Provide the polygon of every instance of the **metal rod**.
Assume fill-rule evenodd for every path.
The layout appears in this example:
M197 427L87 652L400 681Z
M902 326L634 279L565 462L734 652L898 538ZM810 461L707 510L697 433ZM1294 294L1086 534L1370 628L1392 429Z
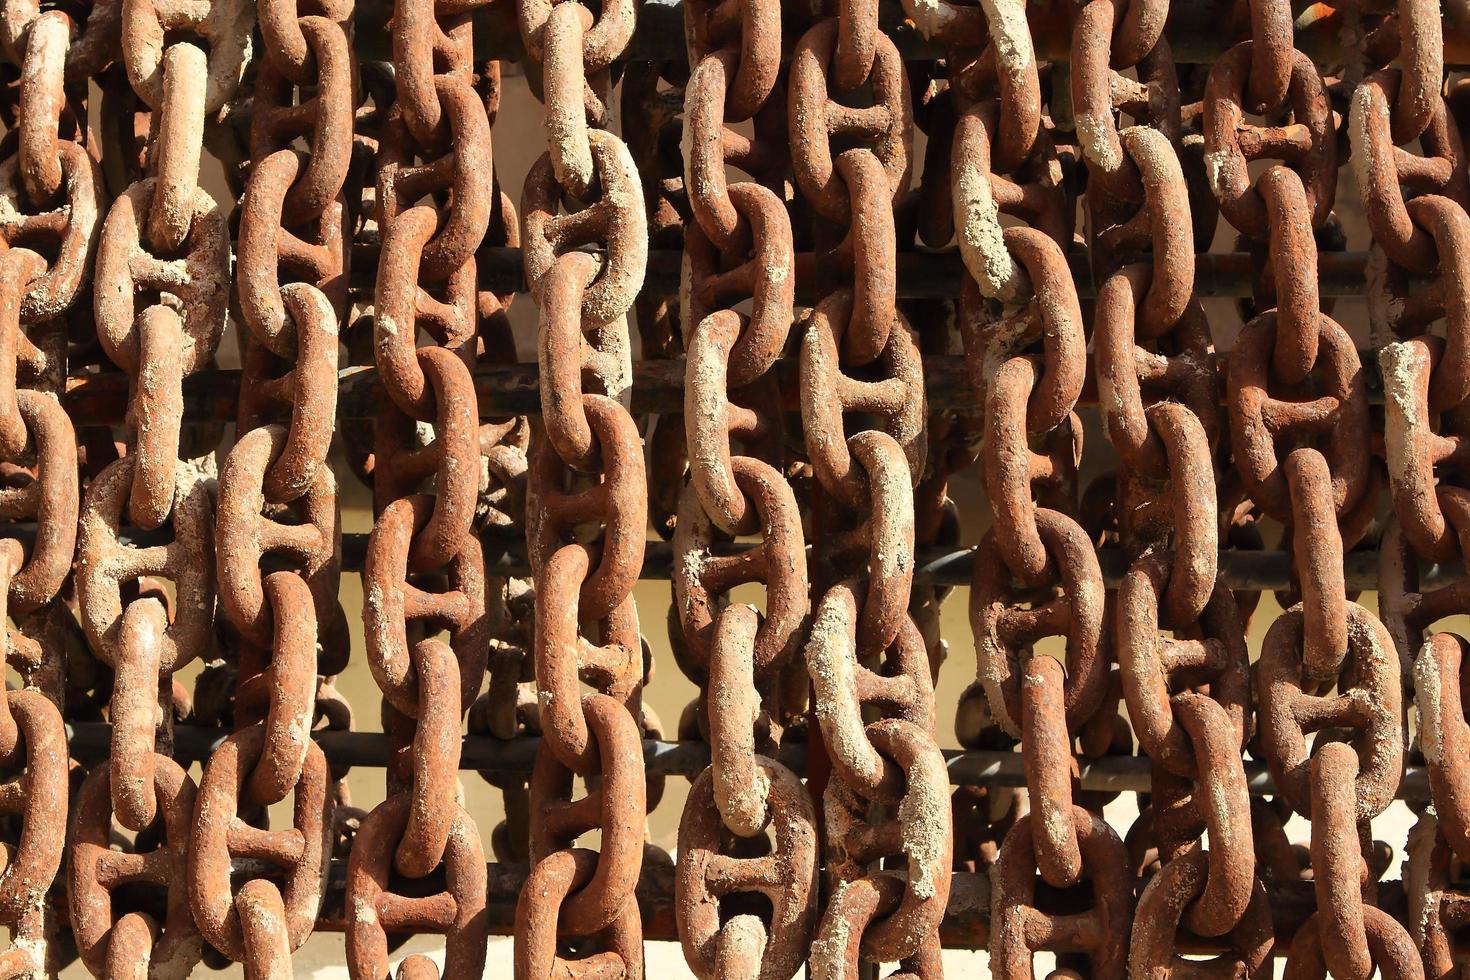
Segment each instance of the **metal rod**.
M484 417L540 413L539 373L534 363L477 366L476 385L479 407ZM76 425L112 425L123 421L128 399L128 378L118 370L69 377L63 403ZM898 255L899 296L912 299L952 299L958 295L964 270L955 248L927 252L908 252ZM675 414L682 412L684 381L682 360L648 360L634 363L633 410L638 413ZM190 421L231 420L238 409L239 371L217 370L190 375L184 382L185 414ZM1249 253L1200 254L1196 258L1196 294L1205 297L1249 297L1253 263ZM925 356L926 393L931 410L980 411L961 357ZM1319 285L1323 296L1348 297L1364 295L1366 252L1325 253L1319 256ZM371 419L379 409L374 368L352 367L339 372L338 418ZM481 287L498 292L525 292L522 257L517 248L487 247L476 253ZM679 290L682 253L674 250L650 251L644 293L669 296ZM353 279L361 288L370 290L377 265L377 246L365 245L354 248ZM1096 288L1085 251L1068 256L1082 298L1095 296ZM801 291L814 281L815 253L797 255L798 298L813 299ZM789 359L775 367L783 391L795 391L797 364ZM1381 400L1375 359L1364 357L1371 395ZM1081 404L1097 403L1090 381Z
M481 418L541 414L539 371L534 362L503 365L479 364L473 375ZM122 372L76 375L68 378L62 403L77 426L115 425L124 421L128 396L128 379ZM636 414L682 415L685 365L682 359L634 361L630 409ZM925 355L923 362L926 398L929 410L979 414L982 406L961 355ZM184 383L185 417L191 422L215 422L233 419L237 413L240 371L221 369L189 376ZM382 406L374 367L349 367L338 372L338 421L374 418ZM778 360L772 369L787 411L798 412L799 368L795 357ZM1361 367L1371 404L1381 404L1384 397L1375 352L1364 351ZM1077 407L1090 412L1098 404L1094 378L1090 375ZM1226 355L1218 354L1215 361L1222 374Z
M982 949L988 945L991 904L989 874L983 871L957 871L952 874L949 899L940 928L941 943L945 948ZM642 922L642 935L645 941L678 941L674 905L675 885L673 864L645 858L635 892ZM1272 956L1284 957L1297 930L1317 908L1312 881L1265 882L1276 940ZM492 935L512 935L515 912L529 870L523 865L492 862L487 865L487 896L486 919ZM346 930L346 861L334 860L330 867L323 909L314 929L319 932L340 932ZM1195 937L1182 930L1177 940L1180 954L1215 954L1229 948L1220 940ZM1398 910L1407 906L1400 881L1383 881L1376 892L1381 906ZM1075 949L1060 937L1046 949L1059 952Z
M941 943L945 948L982 949L988 945L991 903L989 873L961 870L953 872L949 899L940 928ZM672 864L645 858L636 889L644 940L678 942L674 905L675 884ZM1273 956L1286 956L1292 937L1317 907L1312 881L1266 882L1276 939ZM487 863L487 894L486 919L492 935L511 936L515 912L529 870L523 864ZM332 860L322 911L315 925L316 932L340 932L346 929L346 861ZM1219 940L1200 939L1181 930L1177 951L1186 954L1215 954L1228 948ZM1405 908L1405 899L1400 881L1384 881L1377 891L1381 905L1390 908ZM1067 951L1073 949L1061 938L1048 950ZM409 934L396 934L400 940Z
M474 379L481 418L539 414L541 409L538 366L534 363L477 366ZM113 425L124 420L129 388L127 376L119 371L68 377L63 404L77 426ZM683 359L634 361L631 409L638 414L681 414L683 410L684 366ZM222 369L192 375L184 381L185 416L190 422L232 420L237 413L240 371ZM980 410L967 376L961 356L925 356L926 392L931 410ZM351 367L339 371L337 420L373 419L382 405L374 367ZM774 368L782 391L795 392L799 366L793 357L778 362ZM798 407L794 400L786 407L795 412Z
M1291 554L1281 551L1256 551L1226 550L1219 553L1219 569L1222 583L1230 588L1255 591L1284 590L1294 587L1290 576ZM969 585L973 578L975 548L919 548L916 553L915 580L938 585ZM1351 591L1377 590L1379 558L1378 551L1350 551L1344 558L1346 586ZM493 540L486 542L487 572L503 575L505 569L514 569L513 574L529 574L529 567L518 545ZM671 578L674 556L672 546L662 541L649 541L646 546L641 578L658 580ZM1105 586L1119 586L1128 568L1128 555L1119 548L1099 548L1097 552ZM1420 588L1435 589L1464 575L1461 565L1424 565L1420 570ZM751 546L730 545L722 553L737 554Z
M919 300L957 297L965 271L957 249L950 247L930 250L906 250L897 254L897 296ZM1250 297L1255 262L1248 251L1196 254L1195 293L1201 297ZM1322 252L1319 256L1318 278L1320 294L1332 297L1359 297L1367 294L1366 252ZM487 245L476 252L478 282L482 288L499 293L527 293L520 248ZM680 288L682 252L670 249L654 249L649 252L643 288L646 295L674 295ZM377 244L356 244L352 251L351 278L353 288L370 292L374 285L379 251ZM812 252L798 252L795 257L798 302L815 299L816 267L822 256ZM1097 287L1087 250L1079 248L1070 252L1067 259L1081 298L1096 297Z
M1286 590L1295 586L1290 576L1291 554L1281 551L1222 550L1218 555L1220 582L1232 589L1254 591ZM975 548L922 547L915 550L915 581L933 585L962 586L972 583ZM481 540L487 575L494 577L529 576L532 572L523 540L485 533ZM1378 589L1379 553L1375 550L1350 551L1344 558L1345 582L1349 591L1369 591ZM675 557L672 544L658 540L647 541L639 578L649 581L669 580L673 574ZM1108 547L1096 549L1105 586L1118 587L1128 568L1128 556L1120 549ZM1459 563L1420 565L1419 587L1429 591L1464 577L1464 568ZM369 535L357 532L342 534L341 570L355 573L363 568ZM140 547L166 543L167 533L124 527L121 536L124 541ZM29 545L36 539L34 523L0 524L0 539L13 538ZM719 555L738 555L755 546L732 543L714 546ZM268 569L291 567L267 556L264 566Z
M477 366L475 381L479 406L483 417L540 413L538 367L533 363ZM81 426L112 425L123 421L128 399L128 378L118 370L70 377L63 402L74 423ZM904 252L898 256L899 296L911 299L952 299L958 295L965 271L955 248L928 252ZM648 360L635 362L632 408L636 413L679 414L683 408L684 370L681 360ZM185 416L191 421L232 420L238 408L239 371L217 370L190 375L184 382ZM961 357L929 355L924 359L926 394L931 410L979 412L979 406ZM1248 252L1197 255L1196 260L1196 294L1205 297L1241 297L1250 296L1253 262ZM1366 252L1323 253L1319 257L1319 285L1323 296L1361 297L1366 290ZM373 367L351 367L339 372L338 419L374 418L380 406ZM477 253L480 284L495 292L525 292L522 257L517 248L485 247ZM644 292L651 295L671 295L679 290L682 253L675 250L650 251ZM365 245L354 248L353 281L370 290L377 265L377 246ZM1085 251L1068 256L1082 298L1095 297L1096 287ZM801 290L815 281L815 253L797 255L798 298L813 299ZM790 359L776 364L777 377L784 392L796 391L797 364ZM1364 368L1373 400L1382 400L1375 358L1364 354ZM1080 404L1095 405L1097 396L1090 379Z
M1249 25L1238 16L1240 6L1232 0L1195 0L1173 4L1165 31L1176 63L1212 64L1228 47L1249 37ZM687 64L682 0L642 0L636 27L624 59ZM1347 10L1298 1L1293 44L1320 66L1342 63ZM1075 5L1071 0L1033 0L1026 9L1038 61L1061 63L1069 61ZM513 5L488 4L476 11L475 57L525 60ZM899 0L881 0L880 25L907 61L934 61L947 57L943 44L924 38L907 18ZM1470 42L1448 21L1444 27L1445 67L1470 65ZM365 60L385 60L391 57L386 32L358 31L357 52ZM391 17L392 0L359 0L355 12L359 23L382 24ZM784 56L788 57L808 17L783 32ZM1354 9L1369 16L1392 10L1384 0L1370 0ZM803 13L812 9L810 4L791 5Z
M478 735L462 736L459 769L501 774L530 774L541 739L529 736L506 740ZM1020 752L952 750L943 750L951 785L1024 787L1025 777ZM1148 792L1151 784L1151 760L1142 756L1108 756L1093 760L1079 759L1081 789L1117 792ZM646 773L651 776L695 777L709 765L709 746L701 741L643 741ZM381 733L321 731L312 736L331 760L354 766L385 767L391 750L388 737ZM205 761L230 733L222 729L181 724L174 729L174 757L182 763ZM109 757L112 726L103 722L71 722L66 725L72 756L83 761L96 761ZM1418 766L1405 767L1398 797L1409 800L1429 800L1427 770ZM1246 761L1247 787L1253 795L1271 796L1276 791L1263 763ZM779 759L800 776L805 773L805 745L788 745L783 748Z
M1295 587L1290 575L1291 554L1281 551L1222 550L1218 556L1220 581L1229 588L1250 591L1286 590ZM915 550L915 580L929 585L964 586L972 583L976 548L921 547ZM480 537L487 575L499 578L532 575L524 541L487 533ZM1378 589L1379 553L1375 550L1351 551L1344 558L1346 588L1351 591L1370 591ZM671 580L675 557L672 544L658 540L647 541L639 578L652 581ZM1457 563L1420 565L1419 586L1427 592L1463 578L1464 567ZM1108 547L1096 549L1105 586L1117 588L1128 568L1128 556L1120 549ZM354 573L362 569L370 534L354 532L342 534L341 570ZM167 543L166 532L124 527L121 540L139 547ZM0 524L0 539L15 538L29 546L35 540L35 524L28 523ZM746 544L730 543L714 546L716 555L739 555L755 546ZM292 567L267 555L263 565L267 570Z

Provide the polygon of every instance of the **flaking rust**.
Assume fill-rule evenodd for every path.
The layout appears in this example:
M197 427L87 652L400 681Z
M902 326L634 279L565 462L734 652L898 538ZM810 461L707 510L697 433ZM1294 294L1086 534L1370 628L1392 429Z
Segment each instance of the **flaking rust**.
M3 1L0 55L10 66L0 180L0 661L20 682L0 698L0 922L13 933L0 975L55 976L72 952L93 975L175 978L234 960L251 976L288 976L293 953L326 924L344 930L350 977L384 980L405 933L441 934L445 978L642 978L647 935L676 934L697 977L851 980L894 962L900 976L939 980L946 941L987 942L993 976L1032 977L1037 953L1055 954L1057 977L1269 976L1278 957L1292 977L1451 977L1469 913L1470 802L1464 577L1470 534L1470 181L1459 128L1470 100L1445 70L1470 4L1399 0L1390 12L1255 1L1217 24L1224 51L1210 65L1177 65L1166 30L1189 0L1028 4L1015 0L683 0L687 63L638 60L656 13L632 0L196 0ZM364 665L381 695L385 801L353 807L340 740L354 714L333 683L354 661L342 593L342 521L333 444L340 430L347 463L371 487L373 527L362 555ZM952 684L939 585L921 575L926 550L976 542L970 596L976 677L959 697L963 746L1018 753L1019 788L951 785L935 717ZM697 697L668 731L645 702L653 665L634 599L651 524L671 542L670 643ZM518 361L510 295L480 285L516 249L534 312L536 417L483 418L475 369ZM494 151L503 67L475 53L514 30L546 146L520 188L500 187ZM1221 552L1253 550L1278 525L1291 581L1254 663L1246 639L1259 594L1223 583ZM464 730L538 741L532 766L483 773L505 800L505 823L483 830L460 784ZM1348 238L1370 240L1367 353L1324 298L1318 272ZM709 750L683 804L674 858L648 839L667 771L644 766L674 738ZM1430 793L1396 883L1373 823L1400 793L1407 761L1424 765ZM1080 774L1118 754L1148 765L1148 800L1126 836L1102 814L1114 796ZM1235 235L1252 268L1238 323L1211 304L1199 257ZM186 386L211 383L230 332L240 359L235 430L187 410ZM115 431L67 415L66 380L113 373L128 396ZM898 261L930 262L919 246L957 250L957 294L909 299ZM684 383L669 415L634 414L635 353ZM945 412L926 399L925 368L962 353L971 409ZM70 779L67 723L102 721L111 751ZM341 365L376 379L372 421L337 418ZM1093 394L1117 466L1093 481L1078 405ZM1349 550L1378 546L1377 613L1347 591ZM178 722L211 733L197 780L172 755ZM1313 63L1321 26L1359 41L1344 68ZM1367 234L1344 227L1341 168L1351 166ZM677 293L650 270L650 248L684 255ZM510 920L510 966L488 957L491 928ZM418 953L395 966L405 980L442 973ZM492 561L521 540L530 578ZM202 188L219 162L234 204ZM904 62L915 29L928 60Z

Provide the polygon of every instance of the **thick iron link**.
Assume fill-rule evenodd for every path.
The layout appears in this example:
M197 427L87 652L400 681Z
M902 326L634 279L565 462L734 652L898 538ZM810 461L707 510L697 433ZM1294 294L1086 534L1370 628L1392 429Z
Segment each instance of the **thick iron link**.
M943 977L946 943L988 945L993 976L1109 977L1235 976L1448 978L1462 974L1470 915L1470 632L1470 194L1468 0L1209 6L1197 0L680 0L0 0L0 725L0 977L54 977L74 958L96 977L177 977L238 961L247 976L286 977L317 932L343 931L347 973L358 979L643 977L646 939L678 939L690 972L704 978ZM668 577L671 656L697 693L668 733L647 702L654 666L639 578ZM520 141L500 103L523 88L539 102L540 153L519 187L501 187L492 137ZM964 553L975 658L972 682L955 685L946 597ZM371 534L352 536L340 477L343 461L371 488ZM346 775L370 755L387 771L375 806L354 807ZM368 734L340 691L370 675L381 705ZM1364 272L1358 307L1333 302L1347 242ZM442 935L443 960L393 952L413 932ZM349 625L343 568L361 569L361 631ZM460 785L460 767L480 767L503 813ZM1414 825L1400 861L1389 845L1401 795ZM1145 787L1130 826L1118 790ZM1239 275L1237 309L1211 301Z

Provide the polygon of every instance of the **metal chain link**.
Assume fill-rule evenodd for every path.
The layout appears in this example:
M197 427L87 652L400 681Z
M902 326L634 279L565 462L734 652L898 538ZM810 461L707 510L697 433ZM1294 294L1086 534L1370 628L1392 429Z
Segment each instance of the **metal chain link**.
M471 369L481 351L475 253L486 237L495 200L489 113L475 85L473 3L442 11L434 0L397 0L392 9L393 101L378 135L376 205L381 248L373 303L372 348L386 398L375 422L372 470L375 518L363 569L366 658L383 696L382 721L395 750L386 800L364 818L352 845L346 900L352 913L346 941L349 970L358 978L387 975L387 937L411 913L390 881L390 869L406 880L424 879L442 865L446 870L444 899L414 922L452 936L443 971L447 977L479 976L483 968L483 849L478 832L459 803L457 779L462 719L480 693L488 657L488 611L483 557L473 526L481 476L479 426Z
M526 538L536 587L534 658L542 736L530 785L530 875L515 907L515 977L530 980L568 974L644 975L641 914L633 893L643 864L644 826L648 794L639 742L643 734L642 689L647 667L632 591L644 556L649 494L638 430L627 404L631 383L631 344L627 316L644 281L648 243L647 216L639 174L626 144L609 130L611 65L623 52L635 26L632 0L604 3L598 15L575 1L517 0L518 23L546 114L546 152L533 164L522 194L526 279L538 308L537 357L541 380L541 420L533 427ZM578 837L594 829L601 835L598 850L572 846ZM573 797L577 776L585 782L586 796ZM576 937L575 952L557 943Z
M237 961L249 976L283 977L314 933L341 930L351 977L438 977L430 957L392 955L407 933L442 933L446 978L644 976L644 940L676 938L697 977L943 976L942 945L988 945L995 977L1030 977L1048 952L1057 977L1267 976L1281 958L1288 978L1457 976L1470 912L1465 560L1470 553L1470 170L1462 145L1470 4L1314 5L1096 0L1061 6L1005 0L601 0L2 0L0 11L0 665L15 671L0 700L0 976L55 976L73 955L95 976L175 977ZM671 747L645 696L653 670L634 585L669 576L672 656L696 690ZM492 140L504 89L523 83L542 104L545 146L519 190L499 186ZM935 730L951 684L944 597L967 561L975 680L956 693L954 744ZM372 533L344 536L337 471L343 461L372 487ZM356 668L382 692L381 735L359 733L337 682ZM672 859L649 831L670 774L690 775ZM352 807L346 771L372 757L387 769L383 803ZM519 364L513 299L518 268L535 306L535 364ZM459 768L477 767L503 802L497 827L459 784ZM1382 818L1401 796L1415 820L1398 872ZM362 653L340 596L344 566L363 572ZM1252 652L1250 618L1271 586L1281 606ZM1350 266L1366 312L1332 303ZM493 931L514 932L510 966L489 957ZM1131 827L1117 793L1144 788ZM205 191L220 173L235 207Z

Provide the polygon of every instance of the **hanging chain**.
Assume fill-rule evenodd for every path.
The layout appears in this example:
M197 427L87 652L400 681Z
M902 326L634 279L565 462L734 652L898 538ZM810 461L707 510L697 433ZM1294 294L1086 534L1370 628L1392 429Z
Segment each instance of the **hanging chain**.
M34 520L38 532L30 548L15 538L5 539L0 565L4 665L17 671L24 689L5 691L0 700L0 760L10 774L4 786L6 868L0 875L0 919L11 931L12 943L2 958L9 976L38 977L55 972L61 960L53 948L60 922L47 896L61 869L68 814L68 772L62 716L67 684L66 652L55 642L60 631L77 629L61 595L75 557L79 488L73 424L59 401L66 375L68 330L92 275L104 201L100 171L87 147L85 83L90 74L102 70L118 37L117 7L104 4L75 18L65 12L12 1L0 8L0 49L21 71L13 129L0 151L0 317L0 457L9 473L0 497L5 524Z
M674 602L681 628L674 641L681 666L704 692L696 711L711 748L711 765L691 785L680 824L675 913L687 961L699 977L791 977L809 953L817 908L817 826L812 800L796 775L775 758L792 713L789 676L804 634L808 587L803 532L795 494L786 477L778 393L772 366L786 346L792 322L795 275L791 222L782 197L762 181L783 152L770 139L784 109L777 85L781 36L779 3L757 0L736 5L695 2L685 9L692 72L685 91L686 177L694 219L685 232L686 277L680 304L686 347L684 416L690 477L680 491L675 527ZM757 892L768 899L770 912L721 915L725 904ZM765 587L764 611L729 599L730 590L754 582ZM761 544L739 556L720 556L717 547L742 535L757 535ZM757 140L745 144L731 127L755 119ZM757 179L726 183L726 165L738 166ZM767 839L771 846L750 853L752 840ZM736 308L749 299L749 316Z
M221 469L215 542L220 607L237 644L233 717L235 732L211 757L199 784L199 813L189 850L189 886L195 921L209 946L261 973L288 970L290 954L310 936L322 901L334 828L334 799L324 754L308 737L317 722L318 675L336 674L346 663L345 634L337 599L340 553L336 483L326 459L335 420L337 338L346 303L346 241L348 214L343 193L352 146L354 82L350 64L350 2L321 15L301 13L292 3L272 2L258 6L263 52L255 83L250 139L251 167L241 204L236 271L237 301L246 330L237 441ZM291 797L295 813L291 829L268 830L254 813ZM261 874L240 882L233 865L243 859L280 866L282 885ZM261 573L267 556L275 554L297 567ZM296 138L309 139L310 153L303 156L289 147ZM295 89L314 94L295 102Z
M194 923L171 914L161 924L146 911L109 910L112 888L128 880L153 881L168 890L171 902L188 901L188 878L178 874L195 839L196 813L177 811L180 798L191 804L194 782L169 758L173 717L187 710L172 677L181 667L212 650L216 586L214 567L215 484L210 449L184 426L183 386L186 376L212 368L225 323L231 275L227 212L199 183L205 125L224 113L246 70L254 8L229 0L183 8L172 4L122 3L120 58L133 94L148 110L146 162L140 177L113 202L100 232L93 301L102 350L129 376L127 453L96 474L82 502L75 590L92 652L113 669L111 759L88 775L77 833L106 842L112 821L135 833L138 860L156 857L165 867L106 874L115 859L95 851L72 869L71 896L99 896L79 950L95 973L152 964L161 969L188 969L201 955L201 936ZM167 529L168 543L137 547L123 537L124 524L138 530ZM159 580L173 583L171 602Z
M1193 0L810 0L0 0L0 667L0 921L11 933L0 976L56 976L74 955L93 976L175 977L237 961L249 976L287 976L310 938L340 930L351 977L438 977L434 959L393 953L408 933L441 933L446 978L644 976L644 939L675 939L698 977L942 977L945 944L987 943L995 977L1031 977L1050 953L1055 977L1215 975L1351 978L1457 976L1470 914L1467 556L1470 552L1470 162L1464 154L1466 0L1304 6L1273 0L1205 8ZM669 576L672 658L698 694L670 733L646 703L653 666L634 585ZM500 186L491 134L518 139L524 88L538 102L545 147L520 188ZM945 596L969 574L975 681L955 691ZM372 488L371 534L343 534L342 461ZM359 733L338 681L373 677L383 734ZM380 804L352 807L346 772L376 760L387 770ZM688 774L673 859L653 809ZM362 651L343 605L343 567L362 569ZM1398 868L1387 841L1401 796L1415 822ZM459 784L460 767L480 769L503 814ZM1127 833L1119 785L1147 789ZM1359 599L1365 561L1377 561L1377 600ZM1247 642L1255 611L1272 616L1257 654ZM953 743L935 728L954 703Z
M534 659L542 737L530 783L530 875L516 905L515 977L531 980L587 971L638 977L644 971L641 914L633 893L642 867L647 797L642 756L642 689L647 667L632 590L643 562L649 495L638 429L630 412L631 350L627 316L644 281L649 236L641 182L628 147L610 131L611 65L627 46L635 22L632 0L604 3L598 15L574 0L517 0L517 16L535 87L545 106L546 151L532 166L521 198L526 280L538 308L537 343L542 419L533 432L526 536L536 588ZM578 837L595 829L601 834L598 850L572 846ZM585 780L585 797L573 797L577 776ZM574 956L557 942L577 937Z
M365 640L368 664L384 696L383 724L395 749L385 801L364 818L353 843L348 874L348 964L355 977L387 975L387 936L407 923L451 935L444 971L450 977L478 976L483 968L483 849L478 832L458 801L457 776L462 719L480 692L487 662L488 622L483 555L473 525L481 475L478 413L470 371L480 352L476 251L486 237L495 198L488 107L475 85L473 3L442 12L433 0L397 0L391 20L394 101L379 135L376 202L380 243L372 326L374 357L386 397L375 423L372 473L375 519L363 568ZM390 872L411 880L425 878L441 866L446 870L441 900L403 898L391 887Z
M912 112L908 79L894 41L877 29L877 3L856 2L816 21L796 44L789 75L788 115L795 182L815 221L813 240L822 251L819 299L800 324L801 419L812 474L813 620L804 653L812 685L814 722L832 771L822 796L826 902L809 955L813 977L855 976L864 963L899 962L902 970L933 977L940 968L938 927L951 889L951 843L948 789L934 731L933 681L923 639L909 612L914 565L914 487L926 472L923 376L914 332L896 305L896 209L908 194L912 159Z

